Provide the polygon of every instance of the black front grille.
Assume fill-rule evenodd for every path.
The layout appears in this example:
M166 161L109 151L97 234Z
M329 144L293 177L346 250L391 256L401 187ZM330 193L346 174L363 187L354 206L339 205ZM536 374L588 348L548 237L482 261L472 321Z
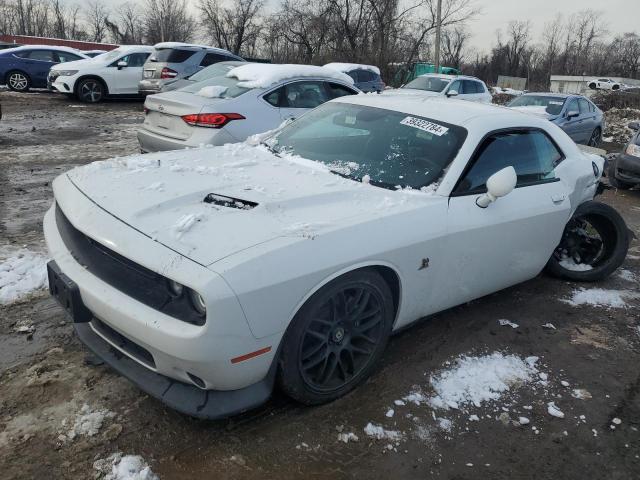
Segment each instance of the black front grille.
M119 348L138 360L155 369L155 362L153 357L149 351L121 334L103 322L93 317L91 323L97 332L98 332Z
M204 325L205 317L200 315L191 305L189 299L184 295L177 297L170 294L167 285L168 279L128 259L90 238L78 230L71 224L58 205L56 205L56 223L60 234L66 246L75 260L100 279L122 292L148 306L177 319L197 325Z

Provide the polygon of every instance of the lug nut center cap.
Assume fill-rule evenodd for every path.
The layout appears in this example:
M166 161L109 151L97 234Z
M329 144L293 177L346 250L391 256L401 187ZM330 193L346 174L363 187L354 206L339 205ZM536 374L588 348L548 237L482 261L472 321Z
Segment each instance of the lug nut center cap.
M333 334L333 340L337 343L341 343L345 336L345 331L343 327L339 327L337 328L336 328Z

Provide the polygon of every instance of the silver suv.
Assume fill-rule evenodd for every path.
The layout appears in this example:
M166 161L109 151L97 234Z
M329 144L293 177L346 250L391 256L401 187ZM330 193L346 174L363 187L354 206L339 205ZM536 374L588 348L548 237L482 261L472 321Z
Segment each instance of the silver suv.
M224 61L243 61L243 59L224 49L212 47L174 42L165 42L154 45L154 52L150 55L143 68L143 77L138 86L139 94L144 95L159 93L163 87L193 74L210 65Z

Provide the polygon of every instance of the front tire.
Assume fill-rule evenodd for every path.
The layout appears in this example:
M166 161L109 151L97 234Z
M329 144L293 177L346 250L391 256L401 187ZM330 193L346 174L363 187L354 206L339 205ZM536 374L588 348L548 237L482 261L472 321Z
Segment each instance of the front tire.
M598 146L601 142L602 136L602 132L600 128L596 127L592 133L592 134L588 142L588 146L594 147L598 147Z
M589 88L593 90L594 90L598 87L597 86L595 82L593 82L589 84Z
M624 220L617 211L608 205L594 201L589 201L580 205L565 228L560 244L553 253L545 268L548 273L557 277L575 281L590 282L602 280L614 272L623 262L626 256L629 244L629 232Z
M17 92L26 92L30 89L31 81L29 77L26 73L18 71L12 71L7 74L6 79L6 83L9 88L10 89Z
M87 103L98 103L105 97L105 88L103 84L100 80L91 78L83 80L78 84L77 91L77 96L80 101Z
M334 280L315 293L298 312L285 334L279 364L279 382L284 392L297 401L309 405L325 403L343 396L365 380L372 372L383 353L390 335L395 315L393 299L390 288L383 278L375 270L364 269L348 273Z

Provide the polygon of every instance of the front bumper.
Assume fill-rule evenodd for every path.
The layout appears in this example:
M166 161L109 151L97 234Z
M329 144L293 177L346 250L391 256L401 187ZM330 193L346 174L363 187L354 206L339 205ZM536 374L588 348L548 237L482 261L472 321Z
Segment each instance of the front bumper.
M621 153L616 160L616 178L627 183L640 184L640 158L628 155L625 153Z
M90 230L92 240L107 245L120 255L126 253L139 263L204 294L208 312L214 312L201 327L171 317L134 299L97 276L79 263L64 242L56 223L54 206L45 214L44 231L48 247L54 262L51 266L70 288L62 290L69 292L54 295L79 325L77 331L83 341L103 359L145 391L181 411L198 417L215 418L234 414L256 406L268 399L273 383L274 359L281 335L258 340L251 333L237 298L220 276L153 241L98 208L63 175L54 181L54 193L59 204L71 221ZM184 406L178 408L164 392L170 386L174 391L189 392L198 408L182 399ZM230 360L247 353L259 350L268 345L273 347L269 353L236 364ZM55 277L50 285L61 285ZM114 349L109 355L102 353L109 348ZM214 399L216 405L203 406Z
M73 86L75 81L75 77L63 76L57 76L54 80L49 87L50 90L55 91L62 93L69 94L74 94Z

